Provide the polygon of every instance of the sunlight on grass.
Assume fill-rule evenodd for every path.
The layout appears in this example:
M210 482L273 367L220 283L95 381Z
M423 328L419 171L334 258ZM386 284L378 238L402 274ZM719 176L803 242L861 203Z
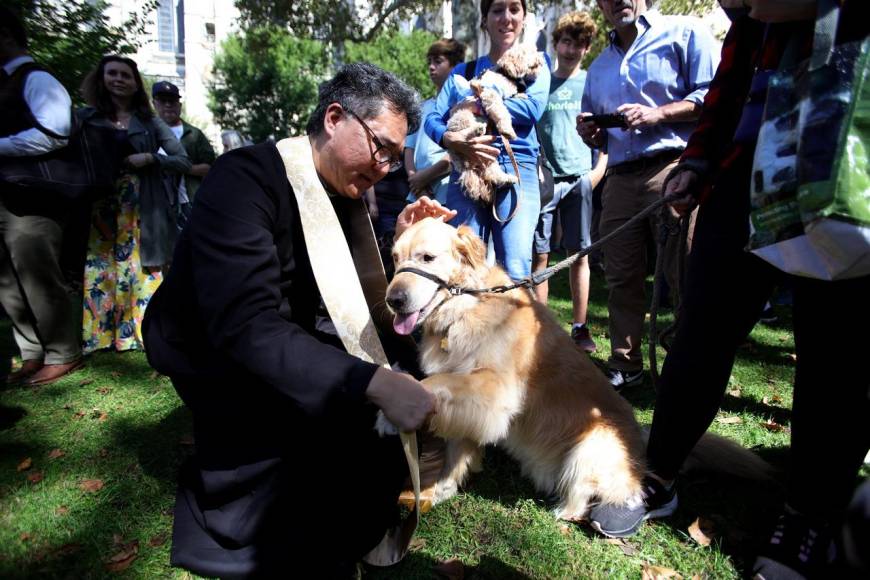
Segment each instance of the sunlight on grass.
M152 372L142 353L110 354L90 356L87 368L51 386L36 389L10 388L0 393L3 415L0 446L0 577L95 577L123 575L134 578L190 577L168 567L175 474L192 444L190 418L167 379ZM778 488L701 474L686 477L679 485L681 508L672 519L644 526L638 535L623 543L603 540L584 526L555 521L546 502L522 476L515 462L498 449L488 449L482 473L474 475L465 491L424 515L413 553L395 568L365 572L371 578L431 578L433 565L458 557L466 567L467 578L639 578L644 563L674 569L685 577L738 578L752 553L753 542L772 516L783 493ZM794 345L785 311L778 325L757 327L739 354L727 395L712 430L742 442L778 466L784 465L784 450L788 444ZM598 349L593 358L602 364L608 353L606 290L599 275L594 275L589 324ZM551 281L551 306L567 331L572 307L564 275ZM650 421L655 395L650 381L626 393L642 422ZM714 522L714 544L703 548L688 537L687 528L700 515ZM672 312L660 312L660 329L672 322ZM129 554L120 571L110 571L119 557ZM102 488L85 490L87 480L100 480ZM774 432L762 424L771 421L783 429ZM29 457L32 465L19 471L18 466Z

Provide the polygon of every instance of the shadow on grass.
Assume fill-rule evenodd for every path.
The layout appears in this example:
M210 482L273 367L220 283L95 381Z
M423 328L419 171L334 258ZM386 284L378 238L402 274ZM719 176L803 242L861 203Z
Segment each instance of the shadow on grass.
M400 563L388 568L377 568L367 567L363 578L382 579L405 578L427 578L436 579L448 577L437 572L436 568L441 563L430 556L419 553L409 553ZM487 555L483 555L475 566L464 566L462 575L449 576L468 580L527 580L531 577L519 570L497 559Z

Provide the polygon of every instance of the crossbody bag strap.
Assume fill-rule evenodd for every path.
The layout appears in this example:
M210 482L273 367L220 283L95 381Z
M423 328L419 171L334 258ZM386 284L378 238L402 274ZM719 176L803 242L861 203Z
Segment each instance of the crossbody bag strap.
M368 300L357 273L361 268L355 265L338 218L315 169L310 143L307 136L280 140L276 145L281 156L299 209L304 237L314 276L323 301L347 353L390 369L389 362L381 344L371 312L371 306L383 299L383 293L375 299L376 290L370 291ZM363 558L372 565L385 566L399 562L406 553L419 521L420 507L420 481L416 433L399 433L410 472L415 494L415 510L395 528L388 530L380 544ZM359 227L361 213L366 210L361 202L353 205L352 227L361 237L357 250L357 254L373 255L365 249L376 245L370 223L366 228ZM385 277L380 286L386 288ZM383 277L382 266L379 275Z

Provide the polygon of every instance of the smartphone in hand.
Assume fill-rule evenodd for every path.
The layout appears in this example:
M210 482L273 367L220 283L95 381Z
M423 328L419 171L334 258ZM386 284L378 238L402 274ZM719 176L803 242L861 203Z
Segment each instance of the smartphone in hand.
M583 122L593 122L600 128L628 128L624 113L614 113L612 114L608 114L590 115L583 118Z

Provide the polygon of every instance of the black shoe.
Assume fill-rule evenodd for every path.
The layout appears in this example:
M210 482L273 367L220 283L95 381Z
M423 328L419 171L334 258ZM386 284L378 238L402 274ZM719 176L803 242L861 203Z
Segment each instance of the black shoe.
M676 487L673 483L670 488L665 487L663 483L651 476L646 476L643 481L642 488L642 497L627 505L599 504L590 509L589 518L592 527L603 535L613 538L627 537L635 534L646 519L665 517L674 513L678 504Z
M759 322L767 324L771 324L777 322L778 318L772 306L768 302L765 306L759 317Z
M643 383L643 370L631 371L625 371L609 368L606 373L608 379L615 390L619 391L624 387L637 385Z
M776 526L769 540L754 563L752 568L753 580L800 580L823 577L836 556L835 544L832 540L830 526L822 522L814 522L805 516L787 507L780 516Z
M589 328L585 325L581 327L572 327L571 332L571 337L577 347L586 352L591 353L596 351L596 345L590 334Z

